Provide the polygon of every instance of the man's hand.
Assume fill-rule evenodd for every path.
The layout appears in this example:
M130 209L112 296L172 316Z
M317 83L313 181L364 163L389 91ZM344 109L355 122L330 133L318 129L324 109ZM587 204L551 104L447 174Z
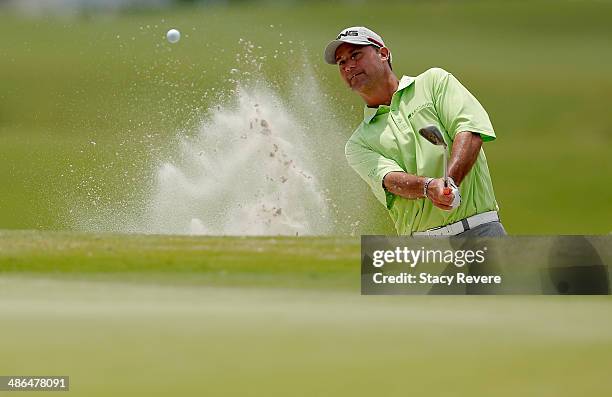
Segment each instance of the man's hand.
M455 198L455 194L459 194L458 189L452 189L449 195L444 194L444 178L438 178L431 181L427 189L427 196L432 202L436 207L449 211L455 208L452 205Z

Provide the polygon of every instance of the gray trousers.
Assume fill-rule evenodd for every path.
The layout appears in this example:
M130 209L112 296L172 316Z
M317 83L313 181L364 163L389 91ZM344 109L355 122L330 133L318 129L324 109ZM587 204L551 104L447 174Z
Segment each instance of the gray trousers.
M449 237L449 241L454 250L470 250L475 251L481 249L487 245L486 237L501 237L508 236L502 224L496 221L480 225L457 235ZM435 286L430 291L431 294L494 294L498 292L498 288L494 285L473 285L469 284L464 286L457 285L450 287ZM474 276L483 275L501 274L501 270L496 263L495 252L489 251L485 262L481 263L473 263L469 268L469 274ZM443 271L443 275L455 275L459 270L456 266L451 264Z
M455 236L457 237L499 237L508 236L503 226L500 222L496 221L483 224L469 230L463 232Z

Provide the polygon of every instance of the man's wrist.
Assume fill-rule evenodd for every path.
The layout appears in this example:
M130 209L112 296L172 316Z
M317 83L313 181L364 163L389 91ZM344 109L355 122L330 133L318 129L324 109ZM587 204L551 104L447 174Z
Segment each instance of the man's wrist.
M428 177L424 179L423 190L423 198L428 198L428 193L427 195L429 184L435 179L433 178Z

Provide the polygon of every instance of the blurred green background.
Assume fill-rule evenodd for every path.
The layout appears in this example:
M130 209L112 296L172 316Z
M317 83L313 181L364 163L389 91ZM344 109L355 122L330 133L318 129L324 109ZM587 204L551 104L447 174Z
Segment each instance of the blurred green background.
M612 53L610 49L612 3L597 1L482 2L478 1L438 2L360 2L179 2L172 7L132 7L116 11L87 9L66 13L43 10L27 14L10 7L0 8L0 167L0 229L74 229L74 220L70 212L77 204L93 212L102 204L133 205L158 161L170 158L177 133L194 131L210 108L232 95L231 69L246 61L245 40L255 46L255 56L262 56L262 76L281 96L298 76L313 75L320 84L321 100L331 104L327 113L320 115L320 133L311 151L321 154L322 182L338 205L336 234L348 234L347 213L361 220L356 233L394 233L390 221L359 178L345 164L342 147L361 117L361 100L343 86L334 67L322 63L321 51L343 26L364 24L381 33L393 52L395 73L415 75L434 65L452 71L477 97L490 114L499 139L485 146L503 221L510 234L597 234L610 232L612 188L608 187L612 171L607 154L611 138L612 113L608 111L612 80ZM170 46L163 37L170 27L179 28L184 35L179 43Z

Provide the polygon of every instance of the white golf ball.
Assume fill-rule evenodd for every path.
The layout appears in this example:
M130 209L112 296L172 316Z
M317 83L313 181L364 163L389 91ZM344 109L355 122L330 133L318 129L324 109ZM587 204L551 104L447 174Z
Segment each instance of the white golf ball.
M179 41L180 39L180 31L179 31L176 29L171 29L167 32L166 37L169 43L175 43Z

